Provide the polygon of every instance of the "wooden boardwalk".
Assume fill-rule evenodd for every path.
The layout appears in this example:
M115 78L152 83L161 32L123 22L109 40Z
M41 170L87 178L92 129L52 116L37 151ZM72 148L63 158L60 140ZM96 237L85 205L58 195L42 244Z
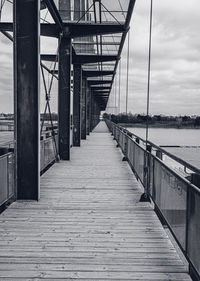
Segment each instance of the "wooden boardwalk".
M41 200L37 202L14 202L0 217L0 280L12 280L16 281L37 280L65 281L70 280L91 281L128 280L191 280L183 263L180 259L149 203L138 203L141 190L127 163L121 161L122 157L120 150L116 145L102 121L87 140L82 142L81 148L72 148L72 160L56 164L41 177Z

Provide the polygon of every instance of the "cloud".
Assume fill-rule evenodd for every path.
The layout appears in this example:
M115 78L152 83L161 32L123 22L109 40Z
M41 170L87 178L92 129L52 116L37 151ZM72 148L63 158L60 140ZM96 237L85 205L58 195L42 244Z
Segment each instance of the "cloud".
M200 4L199 0L192 0L188 1L178 0L153 0L153 21L152 44L151 71L150 98L150 111L153 115L154 113L177 114L200 114L199 108L200 100L200 37L198 36L200 23ZM129 90L128 111L135 113L146 112L147 76L148 60L149 16L150 0L137 0L131 21L130 40L129 85ZM0 34L0 69L1 73L0 86L0 112L4 111L8 112L13 110L13 91L12 87L13 81L12 43L4 36ZM122 53L121 68L121 110L125 112L126 79L127 59L127 40ZM56 53L58 43L56 39L41 37L41 53ZM4 9L2 21L10 21L12 17L12 5L6 1L6 5ZM57 81L53 84L51 104L54 111L57 109ZM108 104L112 107L118 99L119 88L115 91L113 90ZM41 86L41 112L44 105L44 90ZM122 3L128 3L128 0L123 0ZM43 11L42 17L45 17L45 11ZM49 14L46 20L51 20ZM113 97L116 92L117 98Z
M197 0L186 1L176 0L153 0L153 20L152 43L151 70L150 99L150 111L153 115L154 113L177 114L200 114L198 105L200 104L200 38L198 37L200 21L199 13L200 9L200 2ZM128 110L134 113L145 112L146 108L147 77L148 59L149 21L149 15L150 1L141 0L136 2L131 22L130 45L129 90ZM127 41L122 56L122 67L121 106L122 111L125 111L126 75L126 71Z

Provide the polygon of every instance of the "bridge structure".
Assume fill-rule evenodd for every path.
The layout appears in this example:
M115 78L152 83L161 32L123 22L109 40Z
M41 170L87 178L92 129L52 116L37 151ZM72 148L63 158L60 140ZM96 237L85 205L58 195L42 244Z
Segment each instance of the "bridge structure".
M15 122L14 143L0 150L1 179L0 186L1 209L6 209L0 216L1 227L0 232L0 280L165 280L199 280L200 265L199 260L200 253L198 216L200 203L199 190L194 179L185 179L173 171L162 162L162 155L166 152L150 143L145 149L142 145L143 140L108 120L99 122L100 113L106 109L136 1L80 0L59 0L13 1L13 21L0 21L0 30L9 40L13 41L14 59L14 94ZM44 121L40 121L40 77L43 82L46 100L45 112L51 113L49 97L52 89L53 78L58 81L58 129L51 118L51 130L43 130ZM57 54L40 53L40 36L57 38ZM174 159L198 175L198 170L179 159ZM50 86L46 81L46 72L51 75ZM41 12L50 16L41 19ZM143 202L139 199L143 193L143 198L148 199ZM48 67L47 62L52 62L53 68ZM156 154L151 151L152 146ZM164 231L167 226L169 231Z

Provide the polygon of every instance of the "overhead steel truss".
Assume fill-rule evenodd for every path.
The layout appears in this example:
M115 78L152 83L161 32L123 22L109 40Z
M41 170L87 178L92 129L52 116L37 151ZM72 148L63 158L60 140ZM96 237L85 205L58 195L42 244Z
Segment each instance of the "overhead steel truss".
M61 8L65 5L60 2L61 9L59 12L58 8L57 1L51 0L43 0L40 4L40 9L48 9L49 12L54 22L44 23L40 23L40 32L41 36L47 36L59 38L61 36L74 39L73 46L73 56L72 63L80 62L81 64L92 63L96 63L99 70L103 70L104 62L115 61L112 72L109 70L112 76L111 81L111 86L112 86L123 47L130 22L131 17L135 4L135 0L127 0L127 4L125 5L118 0L119 4L118 6L113 1L105 0L104 1L88 0L83 3L77 4L73 7L69 3L68 11L71 18L67 18L65 11L66 10ZM12 41L12 35L8 32L13 32L13 22L0 22L0 31ZM41 54L41 59L45 61L55 61L55 54ZM105 74L102 72L98 80L101 84L102 77L108 74L104 68ZM93 46L88 49L86 54L79 46L81 46L83 50L85 46ZM88 72L84 72L86 76L91 77ZM111 51L110 46L117 47ZM96 47L96 54L94 54L94 50ZM82 40L85 36L87 40ZM105 55L104 50L108 50ZM74 10L78 7L77 11Z
M50 110L49 96L50 96L52 82L54 78L58 80L58 112L59 120L58 124L59 130L58 146L55 150L62 160L70 160L71 130L73 126L73 146L80 146L80 139L84 139L89 132L93 129L98 122L101 109L105 111L116 73L122 50L129 27L131 17L136 0L120 0L116 1L104 0L45 0L41 1L13 0L14 21L0 21L0 31L10 40L14 42L14 78L15 122L15 141L17 198L22 199L39 199L40 194L39 190L40 132L40 111L39 107L40 93L40 73L42 73L45 91L46 101L45 110ZM58 50L56 54L40 54L39 42L41 36L58 38ZM48 88L45 79L44 70L52 75L50 86ZM51 18L40 20L40 10L47 11ZM73 117L71 113L71 84L73 83ZM53 70L46 65L48 61L53 62Z

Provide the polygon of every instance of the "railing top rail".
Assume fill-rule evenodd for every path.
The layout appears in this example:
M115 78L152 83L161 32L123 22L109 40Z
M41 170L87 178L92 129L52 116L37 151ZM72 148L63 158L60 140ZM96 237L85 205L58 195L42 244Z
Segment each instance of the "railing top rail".
M174 155L166 150L150 141L147 141L147 143L151 146L157 150L158 150L163 153L169 157L182 165L192 171L198 174L200 174L200 169L199 169L191 164L187 162L179 157ZM142 138L129 131L121 126L111 121L110 121L113 125L117 127L124 133L129 133L129 136L134 136L134 137L139 139L140 140L144 143L146 143L146 140L145 140Z
M9 156L9 155L13 155L13 152L9 152L0 156L0 160Z
M0 144L0 147L2 147L6 145L14 144L14 140L6 142L4 142Z
M151 154L151 158L152 156L155 160L156 159L157 162L159 162L159 164L163 166L169 171L177 178L186 184L191 188L195 190L196 192L200 194L200 189L196 186L193 184L188 180L180 175L174 170L167 166L164 162L154 155Z

